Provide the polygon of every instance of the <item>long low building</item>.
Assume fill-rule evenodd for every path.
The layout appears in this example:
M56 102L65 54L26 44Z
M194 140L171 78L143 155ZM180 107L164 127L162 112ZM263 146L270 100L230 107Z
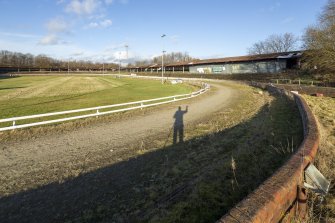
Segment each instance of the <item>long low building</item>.
M300 69L300 62L302 54L302 51L293 51L289 52L266 54L254 55L234 57L220 58L216 59L196 60L191 62L178 62L164 65L165 72L187 72L191 73L208 74L233 74L256 73L277 73L285 71L291 69ZM154 64L152 65L146 65L138 67L134 67L128 68L134 72L160 72L162 68L162 64Z
M278 53L246 56L234 57L230 57L218 59L213 59L196 61L190 64L189 69L190 73L203 73L232 74L255 73L276 73L284 71L288 69L295 69L300 67L300 60L303 52L297 51L293 52Z

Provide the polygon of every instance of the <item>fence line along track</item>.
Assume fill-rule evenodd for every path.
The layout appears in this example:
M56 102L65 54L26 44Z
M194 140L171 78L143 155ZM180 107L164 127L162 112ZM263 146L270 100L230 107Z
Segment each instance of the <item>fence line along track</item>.
M0 128L0 132L3 131L18 129L36 126L62 122L91 117L95 117L108 114L138 109L170 103L188 99L198 96L206 92L210 89L210 84L204 84L204 87L197 91L187 94L183 94L171 96L152 99L138 101L125 103L117 104L95 107L80 109L64 111L48 113L16 117L8 118L4 119L0 119L0 123L11 123L11 126L4 127ZM44 121L35 122L24 124L17 125L17 121L24 120L35 119L39 118L71 114L84 112L88 112L90 111L94 111L94 113L75 116ZM132 106L130 107L122 108L114 110L106 111L102 111L100 110L115 108L126 106Z

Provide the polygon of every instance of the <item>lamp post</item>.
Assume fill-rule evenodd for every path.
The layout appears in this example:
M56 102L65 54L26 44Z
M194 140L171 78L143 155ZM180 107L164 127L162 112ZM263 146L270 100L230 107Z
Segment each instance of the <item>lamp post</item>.
M163 44L162 57L162 77L161 81L162 85L164 82L163 77L164 79L164 53L167 51L164 50L164 46ZM161 36L162 39L167 36L164 34Z
M161 82L163 85L164 81L163 82L164 75L164 53L167 52L163 50L162 53L162 78Z
M127 44L125 45L126 51L126 63L128 63L128 50L129 46ZM127 67L125 71L126 71L127 74L128 70Z
M121 63L121 58L120 60L121 52L119 52L119 74L120 76Z

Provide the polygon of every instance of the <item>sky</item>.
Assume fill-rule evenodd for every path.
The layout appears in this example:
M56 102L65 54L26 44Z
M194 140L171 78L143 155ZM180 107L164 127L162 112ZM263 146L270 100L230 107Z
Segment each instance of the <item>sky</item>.
M59 59L85 60L113 62L119 59L130 62L134 60L149 59L155 56L161 55L163 49L167 52L187 52L190 56L202 59L246 55L248 49L253 43L266 39L269 35L289 32L301 37L306 27L315 24L318 16L328 0L0 0L0 49L37 55L42 54ZM161 37L164 33L166 37Z

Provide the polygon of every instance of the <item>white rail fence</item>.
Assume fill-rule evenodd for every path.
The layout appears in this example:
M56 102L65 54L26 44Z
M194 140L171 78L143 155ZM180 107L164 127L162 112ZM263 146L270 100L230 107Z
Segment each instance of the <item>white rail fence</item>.
M117 104L96 107L80 109L49 113L32 115L2 119L0 119L0 123L8 123L12 125L5 127L0 127L0 132L3 131L18 129L36 126L49 124L62 122L86 118L93 117L120 112L138 109L170 103L188 99L198 96L206 92L210 89L210 85L205 83L203 88L195 92L190 93L159 98L152 99L133 102ZM94 111L94 113L87 114L69 117L43 121L21 124L17 125L17 121L33 119L55 116L72 114L86 112L90 111ZM100 111L112 108L124 107L127 106L132 106L130 107L122 108L114 110L106 111Z

